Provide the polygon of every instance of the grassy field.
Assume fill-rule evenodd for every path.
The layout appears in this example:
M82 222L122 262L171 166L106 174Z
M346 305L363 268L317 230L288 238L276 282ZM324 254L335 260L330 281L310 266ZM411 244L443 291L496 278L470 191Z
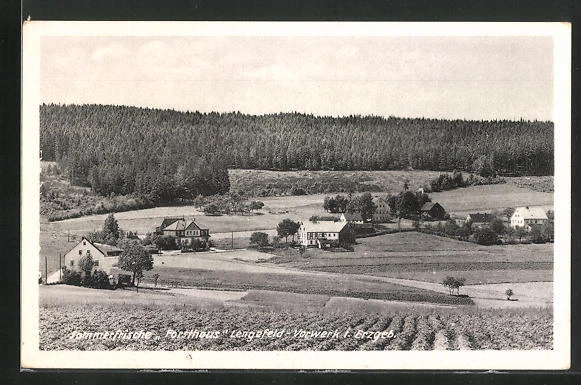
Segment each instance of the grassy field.
M466 278L466 284L516 282L553 281L553 244L496 246L481 246L474 244L417 232L406 232L361 239L353 252L333 253L310 248L301 258L297 250L286 250L267 261L283 266L306 270L400 278L439 283L448 275Z
M211 289L244 290L266 290L297 293L362 298L449 304L472 304L469 298L453 297L437 292L388 283L377 280L346 276L341 281L331 286L323 276L304 274L298 274L290 272L282 273L263 272L258 270L250 271L213 270L157 266L144 278L144 282L152 283L151 274L159 273L159 283L168 286L185 286Z
M451 309L419 309L366 314L353 313L275 312L236 308L220 309L201 309L188 306L122 306L113 305L45 305L40 307L40 350L89 350L96 351L119 350L229 350L261 351L302 350L332 351L361 350L547 350L553 348L552 314L551 310L492 310L473 312L462 312ZM150 338L131 339L115 338L75 338L78 333L114 333L118 330L151 332ZM257 330L277 330L273 335L256 335ZM188 337L176 338L177 333L191 331Z
M335 193L352 191L357 192L369 191L374 192L397 192L401 191L404 181L408 179L410 188L419 188L427 181L437 177L440 173L436 171L415 170L411 171L288 171L253 170L230 169L229 173L231 188L236 191L241 190L252 196L260 196L266 193L282 195L289 195L293 187L303 188L307 194Z

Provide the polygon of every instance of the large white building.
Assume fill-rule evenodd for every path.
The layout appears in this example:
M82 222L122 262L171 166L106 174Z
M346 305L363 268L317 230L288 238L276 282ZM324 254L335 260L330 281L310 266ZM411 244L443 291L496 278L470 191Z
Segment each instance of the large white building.
M530 231L532 225L543 225L547 223L548 219L545 210L541 207L531 207L528 206L524 207L520 207L516 208L513 214L510 219L510 224L512 228L520 227L524 228L528 231Z
M373 215L373 222L379 223L386 222L390 221L390 209L388 204L386 200L382 198L378 197L374 197L372 202L376 205L376 209Z
M328 243L341 242L345 233L348 231L348 224L344 221L321 221L317 222L309 222L301 223L298 232L300 245L311 246L324 247L324 245Z

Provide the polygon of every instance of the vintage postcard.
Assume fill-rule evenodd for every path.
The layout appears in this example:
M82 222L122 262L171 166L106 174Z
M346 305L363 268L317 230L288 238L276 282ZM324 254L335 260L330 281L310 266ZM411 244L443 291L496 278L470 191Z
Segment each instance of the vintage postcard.
M570 23L341 23L209 22L82 22L30 21L23 28L22 195L22 368L248 369L568 369L570 364Z

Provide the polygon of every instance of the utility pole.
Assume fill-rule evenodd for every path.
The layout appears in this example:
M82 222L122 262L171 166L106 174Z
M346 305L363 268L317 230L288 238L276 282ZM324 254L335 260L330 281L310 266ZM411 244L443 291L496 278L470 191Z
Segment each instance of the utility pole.
M47 269L48 271L47 261L47 257L45 254L45 284L49 283L48 282L48 276Z
M232 230L231 245L231 249L234 249L233 236L233 232Z
M61 257L61 253L59 253L59 281L62 281L62 272Z

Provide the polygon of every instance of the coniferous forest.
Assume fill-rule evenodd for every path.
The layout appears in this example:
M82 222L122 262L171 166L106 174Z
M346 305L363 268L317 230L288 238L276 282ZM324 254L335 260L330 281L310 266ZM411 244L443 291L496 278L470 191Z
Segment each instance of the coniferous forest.
M534 121L479 121L367 116L323 117L299 113L282 113L257 116L239 113L205 113L103 105L45 105L40 106L40 143L43 159L57 161L72 183L90 186L98 194L135 194L159 203L227 192L229 188L228 168L287 170L301 169L316 170L395 170L407 168L448 171L454 170L475 171L484 164L501 175L553 175L553 123Z

